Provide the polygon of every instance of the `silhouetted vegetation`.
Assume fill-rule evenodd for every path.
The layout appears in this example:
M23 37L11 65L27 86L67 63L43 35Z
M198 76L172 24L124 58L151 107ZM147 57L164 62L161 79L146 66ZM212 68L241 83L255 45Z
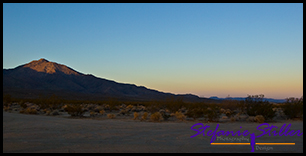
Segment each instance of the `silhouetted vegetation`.
M148 113L146 112L144 112L141 118L141 121L146 121L148 116Z
M3 105L7 107L12 101L12 98L10 94L6 94L4 95L3 96Z
M292 98L287 98L285 103L283 104L281 108L282 108L285 115L287 115L287 117L291 119L296 118L301 118L303 114L303 97L299 98L298 98L290 97Z
M83 116L83 115L85 112L85 110L84 110L82 105L72 104L68 105L63 109L66 111L66 112L72 116Z
M187 113L185 113L186 116L194 119L195 121L198 118L204 117L205 110L206 110L208 106L206 105L208 104L202 103L192 103L194 104L189 104L187 107Z
M221 115L220 111L220 107L218 105L214 104L209 104L207 109L204 111L205 115L205 117L209 120L207 121L212 121L216 122L219 121L220 115Z
M134 115L134 119L139 119L143 121L147 120L149 112L151 114L150 119L152 121L158 121L167 120L171 117L176 117L172 119L184 121L186 117L194 119L202 118L207 121L214 122L218 122L223 113L222 119L234 121L238 121L242 119L247 121L254 122L259 118L257 122L264 120L271 120L275 115L277 110L279 115L283 112L289 118L301 118L303 114L303 97L299 98L288 98L286 103L280 104L272 104L269 102L264 100L264 95L250 95L243 101L225 99L219 103L209 103L205 102L189 103L184 102L182 97L173 96L167 99L161 100L144 101L140 102L134 101L126 101L111 97L110 97L105 100L94 101L84 100L67 100L55 95L45 96L40 95L38 99L17 99L12 97L8 94L3 94L3 111L20 111L21 113L34 114L59 115L60 113L65 111L72 116L83 116L85 112L88 112L92 117L97 116L101 117L108 112L116 111L111 118L113 118L117 115L124 116ZM250 118L244 119L246 114ZM245 115L241 118L240 114Z
M262 95L249 95L245 100L246 111L248 115L253 116L261 115L266 119L273 119L273 118L275 115L275 111L273 109L273 105L269 103L269 102L265 100L265 101L263 100L264 96L264 95L260 94Z
M155 122L159 122L163 120L162 115L158 112L154 112L156 113L151 114L150 119L151 121Z

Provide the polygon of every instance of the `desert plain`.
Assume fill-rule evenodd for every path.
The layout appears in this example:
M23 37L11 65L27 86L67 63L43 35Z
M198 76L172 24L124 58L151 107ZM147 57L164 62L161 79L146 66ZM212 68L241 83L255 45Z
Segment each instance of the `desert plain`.
M170 121L154 122L135 120L128 118L117 118L113 119L103 118L73 118L66 116L51 116L10 113L3 110L3 153L80 153L84 152L89 153L107 153L111 152L122 153L209 153L237 153L241 152L245 153L249 153L252 149L250 145L210 145L211 136L203 135L201 134L191 138L190 137L198 133L190 128L197 123L210 126L205 132L206 135L208 130L214 130L219 123L218 130L238 132L246 130L257 135L263 133L255 128L261 123L245 122L225 122L209 123L198 120L194 121ZM255 153L263 153L267 152L278 153L303 153L303 135L299 136L275 136L267 134L259 138L256 138L256 143L295 143L295 145L255 145ZM284 124L291 124L290 130L303 132L303 121L285 120L280 120L273 122L268 122L269 125L277 126L276 131L279 131ZM214 143L250 143L249 136L229 136L220 136Z

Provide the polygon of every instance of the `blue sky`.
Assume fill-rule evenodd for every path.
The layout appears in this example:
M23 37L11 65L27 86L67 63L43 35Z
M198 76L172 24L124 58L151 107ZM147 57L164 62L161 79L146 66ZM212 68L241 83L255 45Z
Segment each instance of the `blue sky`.
M229 95L233 97L243 97L249 95L263 94L267 97L273 98L302 97L303 91L303 4L181 4L11 4L3 3L3 69L12 68L42 58L66 65L80 72L124 83L131 83L161 91L179 94L190 93L204 97L216 96L225 97Z

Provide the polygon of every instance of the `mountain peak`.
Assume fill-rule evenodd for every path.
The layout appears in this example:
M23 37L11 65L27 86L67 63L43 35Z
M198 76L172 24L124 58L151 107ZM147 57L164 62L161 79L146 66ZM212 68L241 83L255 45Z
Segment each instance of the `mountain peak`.
M79 75L81 74L68 67L64 65L53 62L51 62L43 58L40 58L42 59L32 61L29 63L24 65L23 67L25 67L29 68L38 72L42 72L50 74L59 73L63 73L69 75L73 74L74 75Z
M42 58L37 61L39 62L49 62L49 61L43 58Z

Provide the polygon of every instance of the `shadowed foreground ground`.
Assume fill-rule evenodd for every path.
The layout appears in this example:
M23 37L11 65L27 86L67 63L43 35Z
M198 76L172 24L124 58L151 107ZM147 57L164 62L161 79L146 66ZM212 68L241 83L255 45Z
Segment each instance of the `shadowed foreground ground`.
M72 119L70 118L10 113L3 111L3 153L12 152L251 152L251 145L232 145L222 146L210 145L210 141L211 137L201 135L191 138L189 138L197 132L192 130L190 127L199 122L163 122L159 123L135 121L131 119L103 119L99 120L87 119ZM303 152L303 136L272 136L266 135L256 139L257 143L263 142L274 143L294 143L297 145L284 145L280 146L272 145L264 145L258 146L255 152ZM258 135L262 133L255 128L260 124L256 123L235 122L233 123L219 123L218 130L231 131L242 131L247 130ZM284 123L291 124L290 130L299 130L303 131L303 121L284 121L281 123L268 123L278 127L277 132ZM203 123L212 126L205 131L211 130L215 130L217 123ZM227 138L241 138L241 136L229 136ZM241 142L247 142L248 137L244 137ZM216 142L231 142L218 140ZM226 135L221 137L226 140ZM238 144L239 141L232 141Z

